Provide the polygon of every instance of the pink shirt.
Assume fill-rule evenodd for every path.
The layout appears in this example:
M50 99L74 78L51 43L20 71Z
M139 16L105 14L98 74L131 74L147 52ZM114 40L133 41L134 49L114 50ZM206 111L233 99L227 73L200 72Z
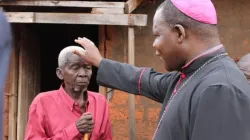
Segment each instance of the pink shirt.
M82 113L81 114L80 108L77 104L65 91L61 86L60 89L52 91L41 93L37 95L30 106L29 110L28 121L26 129L25 140L80 140L84 137L77 129L75 123L77 119L81 117ZM111 131L111 125L109 119L109 115L108 104L104 96L98 93L88 91L87 112L91 112L92 117L94 122L94 126L92 134L89 135L90 140L112 140Z

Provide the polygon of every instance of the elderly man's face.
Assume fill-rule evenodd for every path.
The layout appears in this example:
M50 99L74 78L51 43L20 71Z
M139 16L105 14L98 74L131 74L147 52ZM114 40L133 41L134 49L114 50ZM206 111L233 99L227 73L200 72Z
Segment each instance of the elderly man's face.
M244 56L237 62L237 65L242 72L243 72L247 79L250 84L250 54L248 54Z
M84 63L83 59L73 54L68 57L68 60L66 64L62 70L62 74L65 86L67 87L65 88L71 88L73 91L78 92L83 90L86 89L89 83L92 73L92 68L91 66Z
M240 68L246 77L249 83L250 83L250 69L246 68L245 69L241 68Z

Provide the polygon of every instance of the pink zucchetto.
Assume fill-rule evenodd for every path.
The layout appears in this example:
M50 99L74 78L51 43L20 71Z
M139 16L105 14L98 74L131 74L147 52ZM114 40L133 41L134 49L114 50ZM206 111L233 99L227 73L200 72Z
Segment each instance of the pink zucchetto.
M174 6L178 9L183 13L189 17L200 22L208 24L217 24L217 16L215 8L211 0L170 0Z

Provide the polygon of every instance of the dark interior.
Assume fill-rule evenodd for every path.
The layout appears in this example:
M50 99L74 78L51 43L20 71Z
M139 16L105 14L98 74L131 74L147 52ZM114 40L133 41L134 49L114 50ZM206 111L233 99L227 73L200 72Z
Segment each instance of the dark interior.
M39 46L41 46L40 51L40 56L41 88L40 86L41 92L45 91L54 90L59 88L62 82L57 78L56 73L56 69L58 65L58 56L61 50L65 47L72 45L78 45L73 41L78 37L86 37L90 39L98 46L98 26L88 25L74 25L64 24L66 25L58 24L34 24L29 27L34 29L31 30L35 30L36 34L39 38ZM93 72L92 76L88 90L98 92L98 86L96 82L96 78L97 68L93 67Z

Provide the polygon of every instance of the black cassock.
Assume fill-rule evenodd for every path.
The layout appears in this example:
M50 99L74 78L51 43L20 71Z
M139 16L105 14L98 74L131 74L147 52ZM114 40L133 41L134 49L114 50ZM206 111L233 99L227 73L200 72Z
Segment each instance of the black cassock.
M100 85L117 89L138 95L145 96L162 104L162 109L159 118L159 125L157 126L154 139L157 140L250 140L250 86L242 72L238 68L232 59L225 55L225 49L222 47L216 51L200 57L196 59L190 64L179 72L159 73L150 68L141 68L133 66L127 64L105 59L101 61L98 71L97 80ZM170 102L170 105L166 105Z

